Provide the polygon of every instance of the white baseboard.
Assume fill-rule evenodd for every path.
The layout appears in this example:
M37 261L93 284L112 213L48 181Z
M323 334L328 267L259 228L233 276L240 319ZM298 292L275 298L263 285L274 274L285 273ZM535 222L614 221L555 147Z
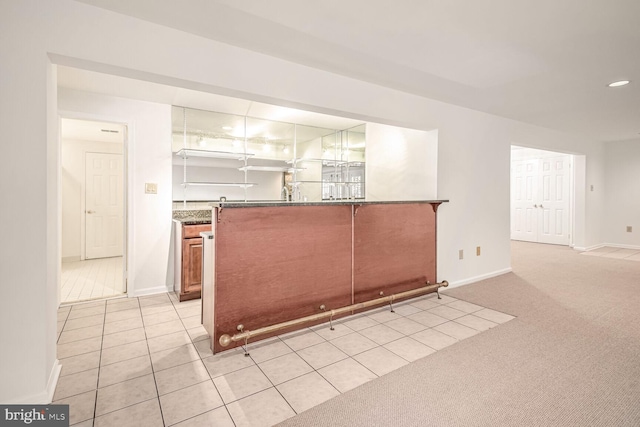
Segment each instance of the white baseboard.
M450 282L448 287L441 290L444 290L454 288L466 285L505 274L512 272L512 267L499 270L489 273L457 281L453 282Z
M574 250L582 252L597 249L604 246L605 245L595 245L593 246L586 247L574 246L573 248Z
M42 403L48 404L52 402L56 388L59 377L61 372L62 366L58 359L56 359L53 366L48 383L47 388L47 401Z
M81 257L79 256L71 256L67 257L62 257L61 260L62 263L73 262L81 261Z
M137 297L150 295L171 292L173 292L173 286L169 285L165 286L160 286L151 288L147 288L138 290L133 291L128 294L132 297Z
M47 405L52 403L53 398L62 366L57 358L52 368L46 389L38 393L30 395L17 397L18 398L12 398L2 402L4 404L17 404L26 405L30 404L37 405Z
M605 243L603 246L613 247L618 248L625 249L640 250L640 246L636 245L618 244L609 243Z
M590 246L585 248L586 247L574 247L575 250L582 251L590 251L604 247L612 247L616 248L625 249L640 250L640 246L636 245L631 245L611 243L602 243L604 244L599 244Z

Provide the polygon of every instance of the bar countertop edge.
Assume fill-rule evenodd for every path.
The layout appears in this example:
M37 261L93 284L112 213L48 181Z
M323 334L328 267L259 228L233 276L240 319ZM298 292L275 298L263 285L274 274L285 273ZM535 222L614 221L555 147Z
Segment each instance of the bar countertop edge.
M433 204L437 203L437 204L449 202L449 200L417 200L395 201L375 201L353 200L340 200L336 201L310 202L276 202L272 201L264 202L213 202L208 204L213 207L232 208L261 207L279 207L302 206L341 206L364 205L387 204L414 204L418 203Z

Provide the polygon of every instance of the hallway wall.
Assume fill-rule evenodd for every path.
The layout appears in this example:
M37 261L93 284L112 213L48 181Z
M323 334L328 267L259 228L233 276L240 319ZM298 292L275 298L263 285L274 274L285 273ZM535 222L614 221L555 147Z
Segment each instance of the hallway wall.
M607 219L604 223L603 232L603 243L634 248L640 248L640 139L605 143L606 181L605 187L606 193L605 203ZM626 226L632 226L632 232L626 232Z

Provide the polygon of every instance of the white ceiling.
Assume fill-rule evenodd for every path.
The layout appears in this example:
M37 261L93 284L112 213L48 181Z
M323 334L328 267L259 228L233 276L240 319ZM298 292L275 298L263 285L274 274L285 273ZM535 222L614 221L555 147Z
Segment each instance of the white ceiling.
M361 124L363 121L266 104L204 92L197 91L127 78L58 65L57 71L58 87L71 89L160 103L197 109L258 118L338 130L350 129Z
M83 120L69 119L63 118L61 125L61 133L62 139L103 142L112 143L123 143L124 139L124 126L112 123Z
M456 0L441 1L427 0L348 0L301 1L297 0L147 0L78 0L83 2L184 31L322 69L427 97L538 125L585 135L599 140L620 140L637 138L640 131L640 26L640 0L492 0L482 1ZM611 89L606 84L623 78L633 81L629 86Z

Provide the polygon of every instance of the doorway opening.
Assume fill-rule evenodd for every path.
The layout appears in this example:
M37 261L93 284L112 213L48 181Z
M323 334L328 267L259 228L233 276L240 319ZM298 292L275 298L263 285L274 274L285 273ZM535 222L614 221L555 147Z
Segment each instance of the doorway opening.
M126 125L113 123L61 118L61 189L62 199L61 286L60 293L61 303L66 303L126 295L126 190Z
M516 146L511 146L511 239L539 243L573 246L574 202L574 194L573 171L574 156L569 154Z

